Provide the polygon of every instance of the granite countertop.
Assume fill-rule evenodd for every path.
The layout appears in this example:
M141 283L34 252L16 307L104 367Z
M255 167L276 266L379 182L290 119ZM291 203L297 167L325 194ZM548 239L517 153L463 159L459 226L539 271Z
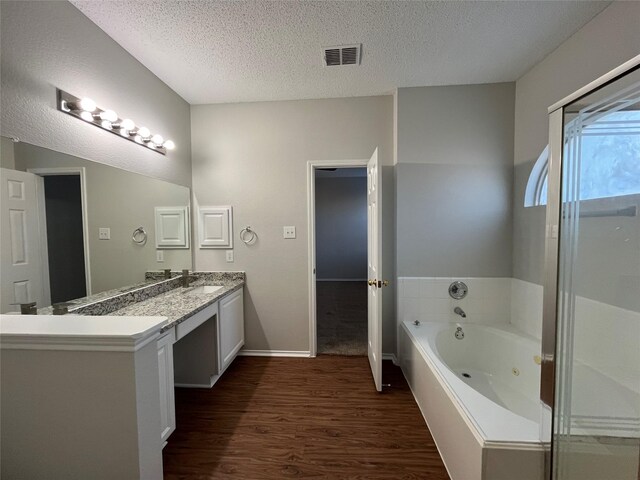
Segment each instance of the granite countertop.
M113 316L162 316L167 317L167 323L162 328L161 332L166 331L231 293L243 288L244 282L244 275L196 274L199 278L193 281L188 288L178 287L161 294L127 306L110 313ZM189 292L202 285L210 285L221 286L224 287L212 293L202 293L194 294Z
M117 305L123 305L129 302L142 300L175 287L179 282L180 273L172 272L170 279L163 278L163 272L146 272L144 281L134 284L122 287L111 289L87 296L66 301L69 313L77 314L98 315L105 315L112 312L118 308ZM51 315L53 312L53 306L38 308L38 315ZM110 309L107 305L112 305Z

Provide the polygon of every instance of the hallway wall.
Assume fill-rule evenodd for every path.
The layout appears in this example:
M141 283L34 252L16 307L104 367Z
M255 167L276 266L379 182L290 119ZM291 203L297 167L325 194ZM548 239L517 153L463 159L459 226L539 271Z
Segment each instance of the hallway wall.
M367 275L367 176L337 177L316 177L316 252L317 280L365 280Z

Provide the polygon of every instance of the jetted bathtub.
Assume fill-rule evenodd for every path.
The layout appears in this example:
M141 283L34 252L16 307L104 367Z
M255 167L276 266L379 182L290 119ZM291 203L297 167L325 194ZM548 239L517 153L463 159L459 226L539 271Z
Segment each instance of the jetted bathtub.
M400 329L400 364L437 445L452 480L541 480L543 476L546 445L540 442L539 419L540 415L539 386L540 380L539 343L507 326L501 327L462 323L423 322L418 325L404 321Z

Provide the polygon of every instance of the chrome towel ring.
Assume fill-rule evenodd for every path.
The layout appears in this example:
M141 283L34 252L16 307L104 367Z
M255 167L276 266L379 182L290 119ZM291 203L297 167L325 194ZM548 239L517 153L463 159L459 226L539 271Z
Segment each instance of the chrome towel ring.
M147 234L143 226L136 228L133 233L132 238L133 242L139 245L143 245L146 244L147 240Z
M252 230L250 226L247 226L241 230L239 235L241 240L247 245L251 245L256 242L258 237L256 233L256 232Z

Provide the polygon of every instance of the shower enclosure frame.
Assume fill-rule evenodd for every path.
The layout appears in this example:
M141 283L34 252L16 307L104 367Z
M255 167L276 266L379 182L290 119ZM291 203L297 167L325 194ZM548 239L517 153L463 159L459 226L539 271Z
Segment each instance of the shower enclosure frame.
M565 107L576 101L640 68L640 54L606 74L561 100L548 108L549 122L548 190L545 227L545 252L543 308L542 353L540 395L542 409L541 438L543 442L553 442L556 377L556 350L559 300L558 296L560 236L562 209L562 179ZM545 465L545 478L552 479L553 449L552 443Z

